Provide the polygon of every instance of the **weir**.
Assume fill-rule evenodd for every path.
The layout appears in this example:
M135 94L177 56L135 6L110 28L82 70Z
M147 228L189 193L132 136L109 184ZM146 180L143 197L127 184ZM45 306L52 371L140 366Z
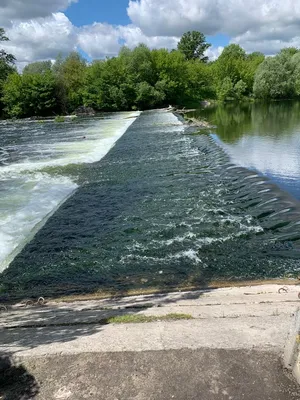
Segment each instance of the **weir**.
M98 161L105 155L131 124L140 113L119 113L111 114L98 118L68 121L70 123L57 124L53 120L41 121L21 120L16 122L2 121L0 125L1 143L2 147L0 151L0 272L6 268L16 255L43 225L47 220L78 186L78 180L80 173L80 164Z
M180 287L204 286L212 280L238 280L275 278L297 275L299 269L300 229L300 212L299 203L265 178L254 172L234 165L221 147L207 134L196 135L186 129L173 114L161 111L143 112L106 156L96 163L81 165L77 170L79 188L55 213L1 275L2 290L9 298L26 294L50 296L99 290L123 293L133 290L162 290Z

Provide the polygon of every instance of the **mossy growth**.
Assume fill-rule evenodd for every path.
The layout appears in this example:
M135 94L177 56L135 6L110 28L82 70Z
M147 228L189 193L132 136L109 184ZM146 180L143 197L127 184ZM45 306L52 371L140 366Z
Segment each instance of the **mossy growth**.
M65 117L63 116L56 116L55 119L56 124L57 123L61 123L65 122Z
M163 321L189 320L194 318L189 314L171 313L164 315L158 316L138 314L130 315L123 315L112 317L107 319L107 323L123 324L130 323L145 323Z

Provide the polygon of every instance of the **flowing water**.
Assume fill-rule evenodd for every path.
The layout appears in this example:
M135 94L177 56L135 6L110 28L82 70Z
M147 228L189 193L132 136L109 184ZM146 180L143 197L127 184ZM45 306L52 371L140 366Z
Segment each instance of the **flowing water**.
M28 123L2 125L0 129L4 138L2 167L1 216L1 229L4 239L1 243L3 265L10 263L1 276L2 296L33 295L49 295L100 290L161 289L205 284L213 280L250 279L298 275L300 267L300 209L298 200L300 172L297 165L300 148L296 146L300 129L300 112L286 128L294 106L290 105L280 126L267 113L259 123L252 107L247 105L245 123L241 121L242 127L229 138L232 125L239 126L235 121L227 126L223 125L209 133L196 133L186 128L173 114L160 111L144 112L134 122L123 114L104 119L93 119L60 125L49 122L44 124ZM264 146L273 157L267 155L257 146L257 155L252 157L255 151L254 137L264 138ZM216 123L220 110L204 111L207 118ZM271 168L264 169L252 160L260 160L262 156L270 161ZM283 158L292 162L282 171L280 162ZM276 165L275 147L281 157ZM101 159L118 137L116 145ZM270 134L265 134L264 126L268 127ZM271 148L273 134L276 144ZM286 144L280 152L282 140ZM252 139L252 148L246 141ZM231 119L230 110L225 118Z
M65 173L59 174L46 172L55 166L64 167L74 164L90 163L100 160L109 150L115 142L125 131L134 120L128 117L134 117L138 114L119 114L109 117L78 121L70 120L69 123L59 124L52 121L28 121L11 122L3 121L0 125L0 248L0 272L7 267L14 257L34 235L47 219L78 186L78 177Z

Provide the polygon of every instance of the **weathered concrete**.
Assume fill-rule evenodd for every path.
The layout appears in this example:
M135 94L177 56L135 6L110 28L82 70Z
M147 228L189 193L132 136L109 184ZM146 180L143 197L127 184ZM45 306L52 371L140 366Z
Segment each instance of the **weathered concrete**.
M54 400L65 399L80 400L84 399L111 400L133 399L138 400L165 400L169 399L184 400L300 400L300 389L290 378L283 373L279 357L274 353L240 350L204 349L195 350L166 350L162 351L82 354L26 359L26 366L30 375L34 376L40 387L40 394L36 398L40 400Z
M285 347L284 356L284 366L291 371L296 380L300 385L300 308L296 312L293 320Z
M285 373L281 364L285 343L299 303L299 286L290 286L283 290L278 284L264 286L221 289L217 290L142 296L96 301L68 303L48 303L43 306L24 307L17 305L0 314L0 352L8 355L17 362L21 362L40 385L40 399L169 399L262 399L300 399L300 392L294 382ZM105 319L111 316L128 314L165 315L170 313L184 313L193 315L193 320L171 322L161 321L144 324L105 324Z

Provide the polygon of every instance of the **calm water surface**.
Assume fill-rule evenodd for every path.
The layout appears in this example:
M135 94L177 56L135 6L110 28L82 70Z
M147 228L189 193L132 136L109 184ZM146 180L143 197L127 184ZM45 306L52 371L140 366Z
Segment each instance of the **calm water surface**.
M28 295L34 296L84 292L99 290L114 290L122 294L131 289L157 288L161 289L203 285L216 280L226 280L268 278L299 275L300 266L299 156L300 109L298 104L290 103L285 105L252 106L209 109L204 112L207 119L219 126L215 131L198 133L184 126L173 114L160 111L146 112L129 120L124 114L110 118L78 121L78 125L63 124L58 127L53 122L40 126L29 123L0 127L4 143L2 149L2 223L0 230L4 238L1 243L4 272L0 275L2 296L6 298Z
M287 191L300 200L300 102L285 102L279 103L275 102L270 104L227 105L209 108L205 110L199 110L196 115L203 117L217 127L211 135L230 156L233 162L244 167L257 171L270 178L283 189Z

